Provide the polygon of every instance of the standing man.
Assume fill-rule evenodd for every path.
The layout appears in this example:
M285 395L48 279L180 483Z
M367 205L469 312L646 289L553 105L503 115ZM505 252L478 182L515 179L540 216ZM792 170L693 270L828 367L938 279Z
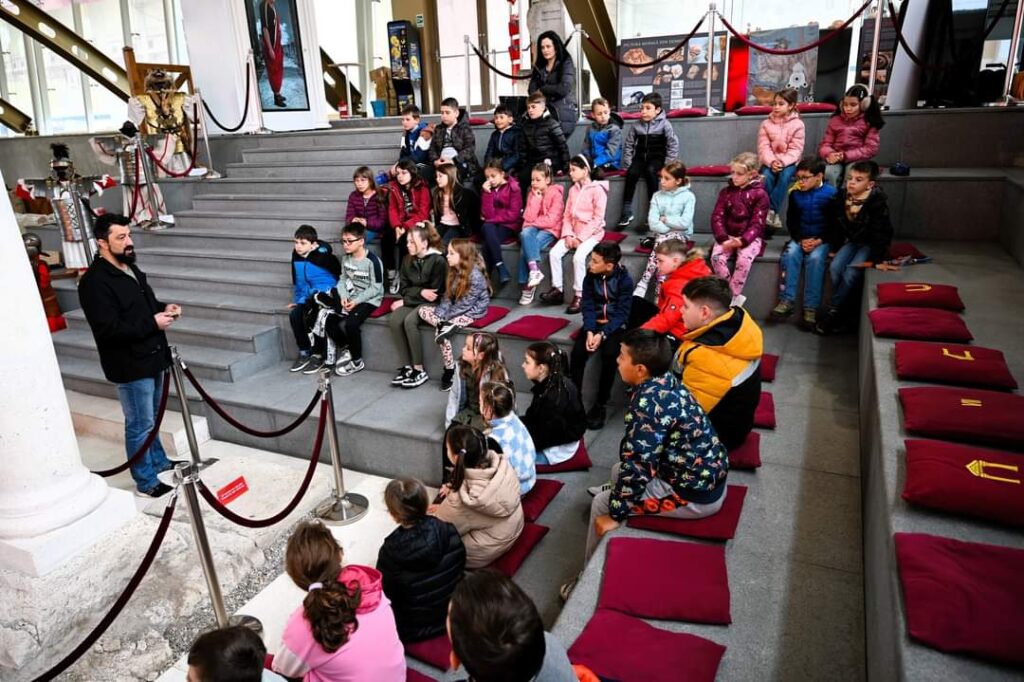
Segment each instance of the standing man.
M125 420L125 446L129 458L139 448L153 429L165 378L164 373L172 361L164 331L181 315L180 305L158 302L143 273L134 264L136 258L127 218L119 214L104 214L95 221L94 231L99 253L82 278L79 287L80 302L95 339L105 377L116 385ZM157 480L157 474L172 467L158 436L146 452L130 469L140 496L161 497L173 489Z

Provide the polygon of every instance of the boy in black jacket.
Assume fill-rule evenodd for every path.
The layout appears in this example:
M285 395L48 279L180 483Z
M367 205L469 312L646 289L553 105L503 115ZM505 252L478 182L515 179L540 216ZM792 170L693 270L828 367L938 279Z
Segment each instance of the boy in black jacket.
M621 162L621 168L627 169L622 215L618 223L618 227L628 227L633 219L633 199L637 183L643 179L647 188L649 200L660 188L660 171L668 159L678 158L679 142L671 122L666 117L663 107L663 101L660 94L653 92L645 95L641 103L641 117L626 133Z
M480 167L476 157L475 137L468 120L468 114L460 109L456 99L450 97L443 100L440 107L441 121L434 130L429 151L429 159L435 168L449 162L453 163L458 167L460 181L467 186L473 186L480 173Z
M566 170L569 155L564 133L556 118L551 115L547 108L546 97L538 91L529 96L526 115L520 121L523 140L523 162L519 175L519 183L524 199L531 185L531 173L534 166L540 163L548 164L554 174Z
M523 146L522 131L515 121L509 108L504 105L500 105L495 108L494 115L494 124L495 128L490 137L484 159L485 165L493 158L500 158L504 169L508 175L518 177L520 173L521 160L523 152Z

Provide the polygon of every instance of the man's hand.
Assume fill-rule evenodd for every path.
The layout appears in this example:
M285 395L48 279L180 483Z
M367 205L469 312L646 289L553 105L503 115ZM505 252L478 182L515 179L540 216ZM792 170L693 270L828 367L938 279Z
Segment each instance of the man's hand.
M164 312L169 314L175 317L180 317L182 310L180 305L176 304L166 304Z
M422 289L420 293L423 299L429 302L433 302L437 300L438 296L438 293L436 289Z
M165 330L172 325L176 318L168 312L161 312L154 315L155 322L159 330Z
M586 344L585 344L587 352L594 352L599 348L603 338L603 333L599 332L587 332Z
M606 534L619 528L620 527L620 523L616 521L609 515L600 515L595 520L595 529L598 537L602 537Z

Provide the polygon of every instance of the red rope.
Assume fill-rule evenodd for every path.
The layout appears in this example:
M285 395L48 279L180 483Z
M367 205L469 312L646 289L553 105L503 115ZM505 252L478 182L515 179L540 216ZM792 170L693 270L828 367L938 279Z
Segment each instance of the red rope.
M506 78L514 80L529 80L532 76L532 72L524 75L513 75L500 70L491 64L475 45L471 44L471 48L486 67L495 73Z
M158 436L160 428L166 409L168 401L170 383L167 376L166 370L163 375L163 386L160 403L158 409L153 428L137 451L124 463L113 468L99 471L91 472L102 477L109 477L120 473L126 470L135 464L149 448Z
M741 33L730 24L720 12L716 12L726 29L730 32L741 42L752 49L774 55L795 55L818 47L835 38L872 4L873 0L867 0L849 19L840 26L814 42L793 49L779 49L771 48L755 43Z
M303 480L296 494L288 504L278 513L265 519L252 519L241 516L224 506L201 480L198 484L199 492L210 506L219 514L229 521L247 528L263 528L271 526L286 518L296 507L307 492L317 465L322 444L328 417L328 402L324 398L321 402L321 408L317 432L309 465Z
M588 35L587 40L599 53L607 59L620 66L636 68L644 68L656 65L664 61L684 47L696 34L702 25L705 17L702 17L691 32L670 51L655 59L649 62L643 63L627 63L623 61L605 51L600 44L595 41Z

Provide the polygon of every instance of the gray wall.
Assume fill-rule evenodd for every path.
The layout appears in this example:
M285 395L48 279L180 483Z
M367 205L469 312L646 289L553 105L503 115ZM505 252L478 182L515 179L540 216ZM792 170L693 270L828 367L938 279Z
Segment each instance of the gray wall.
M999 240L1004 249L1020 264L1024 266L1024 170L1014 170L1009 173L1005 185L1002 220L1000 226Z

